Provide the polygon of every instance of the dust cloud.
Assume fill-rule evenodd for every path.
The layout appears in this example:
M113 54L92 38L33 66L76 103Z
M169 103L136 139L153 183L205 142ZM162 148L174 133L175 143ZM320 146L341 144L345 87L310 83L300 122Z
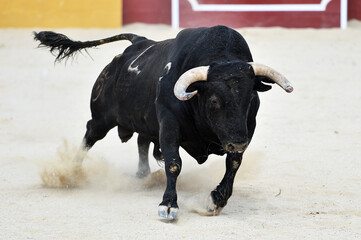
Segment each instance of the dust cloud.
M76 147L70 147L67 141L64 139L62 146L58 147L57 152L57 159L49 162L43 162L42 170L40 176L43 182L46 187L55 188L66 188L82 186L86 183L88 173L76 162L72 160L76 154Z
M165 171L161 169L154 172L144 179L139 179L121 172L111 163L101 157L92 156L86 152L82 152L75 146L70 146L68 142L64 140L61 146L58 147L55 159L48 161L42 161L41 166L40 176L45 187L52 188L74 188L105 189L113 191L118 190L142 190L160 188L164 188L166 181ZM82 164L73 159L78 155L84 155L84 160Z

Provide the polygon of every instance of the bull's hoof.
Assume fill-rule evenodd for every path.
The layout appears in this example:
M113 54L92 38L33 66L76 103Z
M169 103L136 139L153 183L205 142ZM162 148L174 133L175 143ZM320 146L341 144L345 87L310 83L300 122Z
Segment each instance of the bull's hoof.
M178 208L163 206L165 205L160 205L158 208L158 215L163 218L171 220L175 220L177 217L178 212Z
M220 207L215 204L211 195L208 198L207 205L206 209L208 213L210 213L214 216L219 215L221 212L223 208L224 207Z
M150 169L147 169L143 170L138 170L136 174L137 177L141 179L147 177L150 173Z

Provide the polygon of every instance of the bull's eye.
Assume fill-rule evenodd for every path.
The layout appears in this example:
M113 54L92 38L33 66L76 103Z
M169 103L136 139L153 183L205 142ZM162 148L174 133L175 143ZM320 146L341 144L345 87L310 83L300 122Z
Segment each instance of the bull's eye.
M219 109L221 106L219 99L215 96L214 95L210 97L209 101L212 108Z

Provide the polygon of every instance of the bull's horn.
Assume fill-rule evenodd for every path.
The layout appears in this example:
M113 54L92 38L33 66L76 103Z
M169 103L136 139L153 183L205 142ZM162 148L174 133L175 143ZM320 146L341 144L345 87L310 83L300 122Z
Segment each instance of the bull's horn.
M262 64L251 62L248 63L251 65L256 76L263 76L267 77L271 79L281 87L287 92L289 92L289 93L293 91L293 88L290 82L281 74L272 68Z
M174 87L174 93L177 98L182 101L188 100L197 94L197 90L194 91L189 93L185 90L193 83L199 81L206 81L208 72L209 66L199 66L201 67L196 67L189 70L182 74L177 81Z

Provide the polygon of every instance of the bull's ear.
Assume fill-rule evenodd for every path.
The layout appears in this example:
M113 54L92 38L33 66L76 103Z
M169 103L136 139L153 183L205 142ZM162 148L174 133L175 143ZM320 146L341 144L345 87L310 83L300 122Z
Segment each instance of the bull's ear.
M264 84L264 82L274 84L275 82L269 78L267 77L261 76L257 76L256 75L255 80L254 90L261 92L264 92L269 90L273 87L272 86Z

